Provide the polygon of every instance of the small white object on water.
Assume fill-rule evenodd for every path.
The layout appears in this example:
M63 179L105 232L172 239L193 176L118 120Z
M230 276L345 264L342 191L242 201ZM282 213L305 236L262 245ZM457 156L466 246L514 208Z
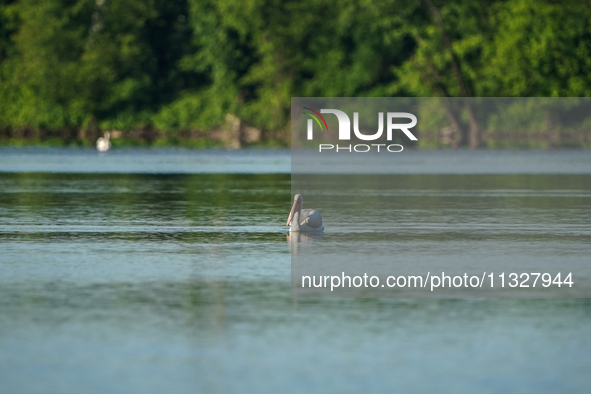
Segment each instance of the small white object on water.
M290 226L289 233L297 233L301 232L312 233L322 233L324 229L321 217L319 212L313 209L302 209L303 203L303 198L301 194L296 194L294 197L294 202L288 218L286 226Z
M103 137L99 138L96 143L96 147L99 152L105 152L109 150L111 146L110 139L110 134L109 132L105 132Z

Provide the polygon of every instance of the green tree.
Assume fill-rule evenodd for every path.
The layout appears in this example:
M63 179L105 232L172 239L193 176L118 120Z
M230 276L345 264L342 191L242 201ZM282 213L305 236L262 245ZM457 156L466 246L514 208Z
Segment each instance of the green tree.
M114 2L103 0L22 0L10 6L9 11L18 18L18 29L13 38L15 55L2 64L2 86L4 114L4 124L16 129L46 129L66 131L64 138L71 138L76 130L95 130L99 128L114 128L130 129L150 126L150 117L163 102L172 101L181 85L201 83L203 77L192 72L184 72L177 67L177 62L190 48L191 31L186 25L187 9L186 3L161 0Z
M478 93L484 96L513 96L517 97L538 96L558 97L563 96L586 97L591 95L591 4L587 2L560 2L549 0L511 0L505 3L496 4L493 8L492 19L494 33L482 56L485 61Z
M375 2L360 0L345 0L337 4L323 0L287 1L270 0L226 1L191 0L195 40L199 51L187 57L185 64L211 76L212 81L211 90L204 93L226 110L233 112L251 124L271 131L287 128L291 96L382 96L388 94L388 87L394 78L391 68L402 63L412 46L407 36L395 33L404 22L399 10L403 3Z

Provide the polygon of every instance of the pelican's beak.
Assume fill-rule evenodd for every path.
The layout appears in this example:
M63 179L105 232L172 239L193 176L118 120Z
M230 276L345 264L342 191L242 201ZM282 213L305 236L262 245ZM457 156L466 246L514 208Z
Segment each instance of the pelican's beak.
M295 213L295 212L299 211L301 203L299 202L301 201L294 201L294 203L289 214L287 221L286 227L289 227L290 224Z

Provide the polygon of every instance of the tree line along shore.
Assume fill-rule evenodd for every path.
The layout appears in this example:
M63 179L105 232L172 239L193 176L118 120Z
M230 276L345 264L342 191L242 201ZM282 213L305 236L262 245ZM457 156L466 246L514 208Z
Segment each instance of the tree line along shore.
M542 0L341 0L180 0L0 0L0 145L90 145L105 132L110 131L114 145L162 145L200 147L289 146L290 97L591 97L591 3ZM419 128L419 147L462 147L477 148L518 147L591 147L591 137L586 122L565 124L563 118L546 111L546 121L538 127L497 128L487 119L480 119L468 104L455 117L451 106L444 109L445 117Z

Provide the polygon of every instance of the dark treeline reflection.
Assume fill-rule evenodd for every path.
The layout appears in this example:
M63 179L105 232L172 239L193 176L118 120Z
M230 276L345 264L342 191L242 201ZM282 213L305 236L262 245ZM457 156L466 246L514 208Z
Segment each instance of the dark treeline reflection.
M197 175L124 175L36 174L4 174L0 176L0 183L3 193L0 193L0 215L6 219L21 223L40 221L44 224L56 224L107 225L111 224L154 225L230 226L247 224L262 225L281 221L283 211L289 210L289 175L245 175L219 174ZM255 211L258 221L249 220Z

